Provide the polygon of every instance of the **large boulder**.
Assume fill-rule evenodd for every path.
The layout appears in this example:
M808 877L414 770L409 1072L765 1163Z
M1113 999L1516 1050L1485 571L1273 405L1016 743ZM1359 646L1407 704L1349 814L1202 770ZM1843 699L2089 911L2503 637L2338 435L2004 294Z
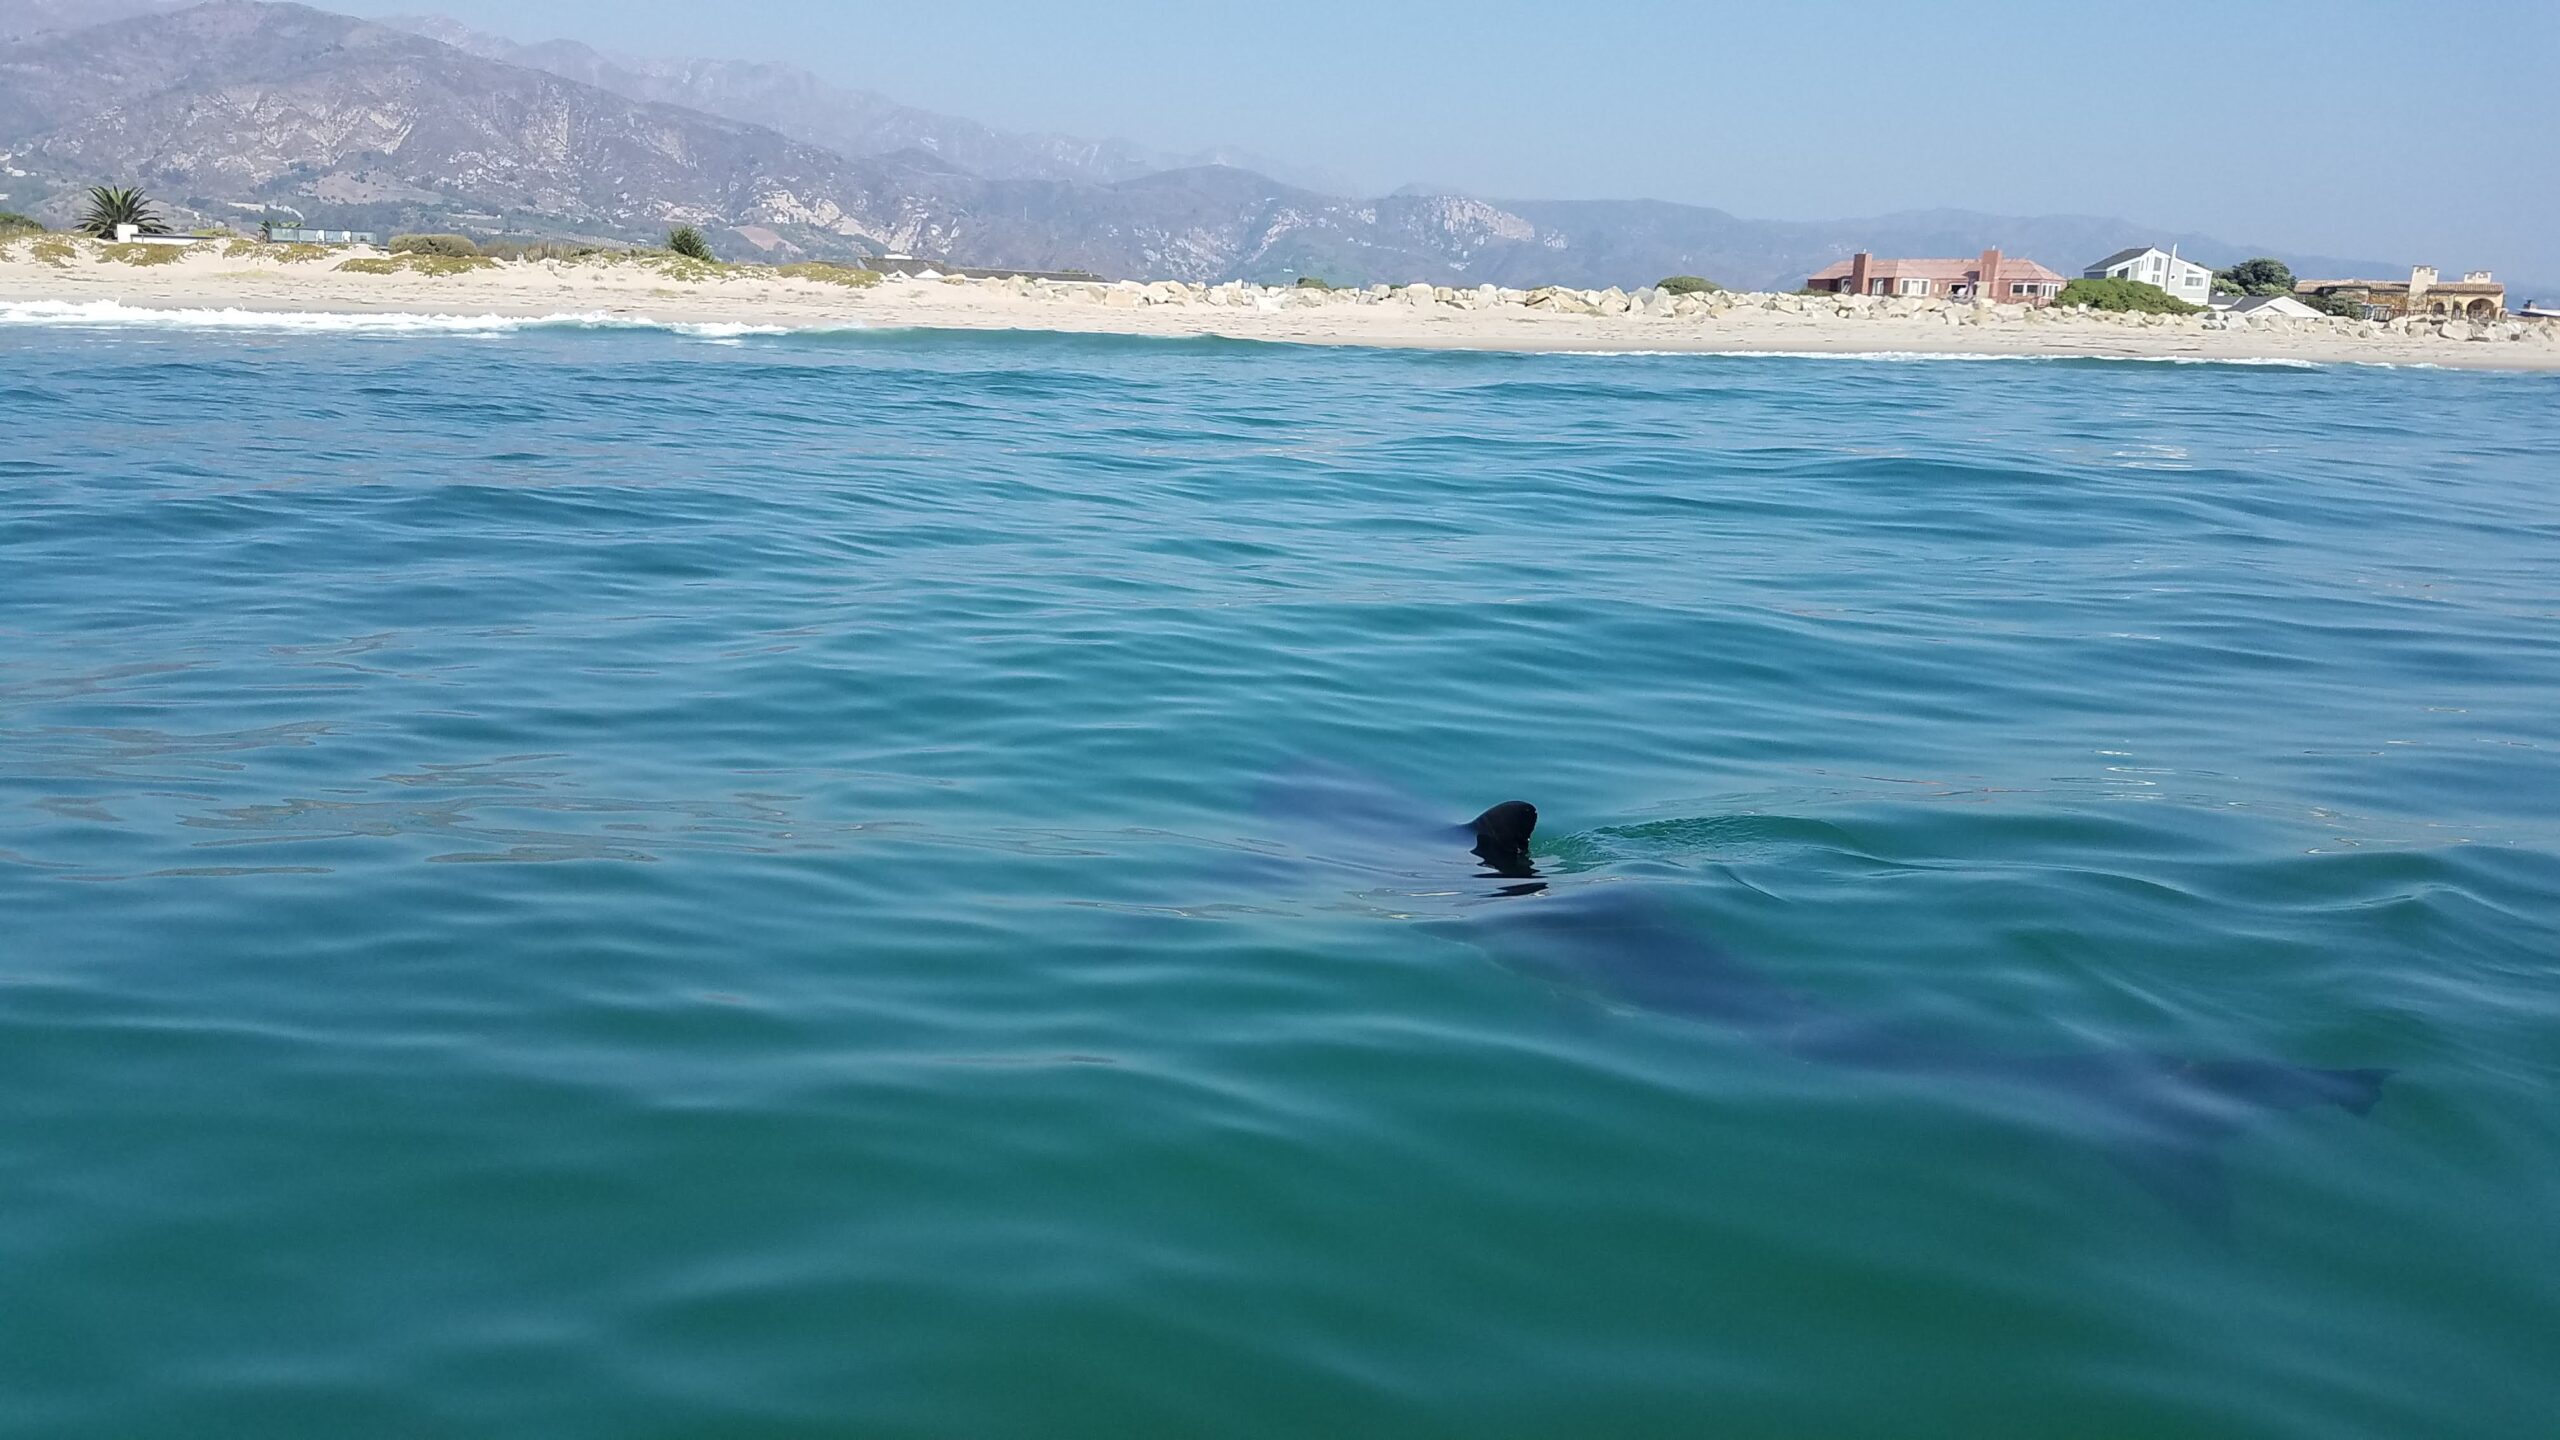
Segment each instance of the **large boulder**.
M1432 286L1418 282L1404 287L1400 295L1405 304L1418 308L1428 308L1435 303L1436 298Z

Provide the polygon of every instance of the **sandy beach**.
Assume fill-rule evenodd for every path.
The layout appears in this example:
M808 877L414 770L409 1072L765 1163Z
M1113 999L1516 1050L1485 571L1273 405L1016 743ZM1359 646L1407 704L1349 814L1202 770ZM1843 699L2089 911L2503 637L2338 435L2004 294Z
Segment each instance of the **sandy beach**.
M873 284L645 255L445 265L363 249L325 251L234 240L175 247L115 246L51 234L0 241L0 324L148 320L121 311L184 312L184 320L212 323L211 312L510 318L587 317L608 321L788 329L915 327L1036 330L1390 347L1527 351L1985 355L2408 365L2543 371L2560 369L2560 324L2509 318L2486 324L2168 317L1950 304L1934 300L1732 293L1677 297L1658 291L1399 287L1322 291L1244 285L890 277Z

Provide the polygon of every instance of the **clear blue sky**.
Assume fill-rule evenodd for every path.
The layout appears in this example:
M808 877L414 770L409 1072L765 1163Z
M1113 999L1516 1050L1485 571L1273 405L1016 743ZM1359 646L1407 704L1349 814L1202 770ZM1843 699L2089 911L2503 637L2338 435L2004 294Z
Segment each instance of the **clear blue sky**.
M2477 268L2560 284L2560 0L2221 0L2102 5L2075 0L1768 0L1752 5L1603 0L1567 5L1501 0L1294 0L1287 4L1122 0L1112 4L809 0L315 0L325 7L377 15L433 9L517 40L573 37L620 53L787 60L838 81L1005 128L1119 136L1172 149L1234 145L1338 172L1378 192L1418 180L1492 196L1673 199L1769 218L1834 218L1940 205L2014 213L2091 212L2303 251Z

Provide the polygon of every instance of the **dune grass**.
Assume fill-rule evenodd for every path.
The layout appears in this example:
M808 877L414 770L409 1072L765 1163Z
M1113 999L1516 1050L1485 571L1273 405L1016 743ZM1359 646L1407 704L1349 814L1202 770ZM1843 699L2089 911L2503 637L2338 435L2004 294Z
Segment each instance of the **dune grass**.
M141 267L157 266L173 263L182 258L189 247L127 243L122 244L108 243L97 247L97 259L102 263L112 262Z
M779 276L860 289L881 284L883 277L878 272L822 262L803 262L776 267L773 273Z
M332 268L341 272L374 275L413 274L441 278L497 267L498 262L486 257L404 253L380 257L358 257L343 261Z
M636 252L635 259L642 267L671 279L686 283L700 283L727 278L736 268L714 260L707 260L661 250Z
M306 263L332 257L340 252L329 246L307 243L287 243L281 244L243 237L231 240L225 246L222 253L228 259L272 260L284 264Z

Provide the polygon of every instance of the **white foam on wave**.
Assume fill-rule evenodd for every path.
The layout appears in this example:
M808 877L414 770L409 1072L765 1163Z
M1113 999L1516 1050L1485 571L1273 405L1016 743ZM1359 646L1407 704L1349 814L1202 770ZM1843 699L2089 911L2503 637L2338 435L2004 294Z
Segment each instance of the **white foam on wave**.
M394 312L303 312L210 308L157 308L130 306L114 300L0 302L0 326L195 331L241 331L270 333L492 336L544 329L655 330L701 339L726 340L795 333L791 327L730 322L672 322L598 312L559 313L535 317ZM847 323L833 328L861 328Z

